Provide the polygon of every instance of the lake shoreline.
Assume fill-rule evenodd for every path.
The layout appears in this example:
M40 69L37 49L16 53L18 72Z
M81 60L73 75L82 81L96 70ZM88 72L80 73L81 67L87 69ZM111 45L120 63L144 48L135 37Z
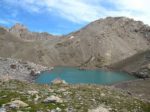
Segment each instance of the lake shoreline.
M34 64L30 62L26 62L21 60L17 60L9 58L0 58L1 65L0 72L0 78L6 80L11 80L13 79L23 81L30 83L35 83L36 78L40 75L38 74L46 71L49 71L53 70L53 67L44 67L40 65ZM123 81L115 84L109 85L91 84L89 85L106 86L112 88L114 87L124 91L127 92L131 93L134 96L136 96L142 99L148 99L149 102L150 100L150 92L149 88L150 82L150 78L146 79L139 79L138 77L138 79L127 81ZM32 74L31 76L31 70L26 69L30 67L35 70L37 70L33 73L39 72L36 74ZM97 68L100 70L109 71L108 69ZM143 94L146 96L145 98L141 95ZM9 75L5 75L6 72ZM83 85L88 85L86 84L80 84ZM139 85L135 87L134 86L134 85ZM141 92L136 92L137 90ZM141 89L143 91L140 91ZM79 84L74 84L77 85Z
M42 73L46 71L52 72L51 71L55 68L53 67L47 67L37 64L35 64L31 62L20 60L19 59L5 58L0 57L0 66L1 64L0 73L0 78L8 80L11 79L25 80L29 82L35 82L35 81L39 76ZM117 72L119 71L112 70L105 68L84 68L84 69L80 67L76 67L78 66L74 67L80 70L100 70L108 72ZM127 73L128 72L120 71L119 72ZM64 67L69 67L67 66L66 66ZM128 75L133 75L131 74L130 74ZM20 74L22 75L19 75Z

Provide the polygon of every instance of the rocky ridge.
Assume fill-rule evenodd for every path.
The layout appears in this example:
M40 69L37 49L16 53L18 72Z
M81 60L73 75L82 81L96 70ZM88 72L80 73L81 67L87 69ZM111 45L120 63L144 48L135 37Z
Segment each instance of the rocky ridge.
M21 39L30 41L33 40L46 40L56 37L52 35L45 32L40 33L36 32L30 32L24 25L17 23L9 29L8 28L8 32L12 33L14 35L19 38L21 38Z

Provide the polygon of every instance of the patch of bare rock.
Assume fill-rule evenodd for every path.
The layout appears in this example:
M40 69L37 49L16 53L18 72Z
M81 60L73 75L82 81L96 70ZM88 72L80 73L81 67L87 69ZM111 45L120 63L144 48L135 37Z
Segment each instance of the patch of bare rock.
M99 108L88 110L88 112L111 112L108 110L111 110L111 107L110 109L105 107L101 105L102 106L97 107Z
M4 80L17 79L17 80L28 81L33 81L36 77L41 71L49 70L52 68L45 67L41 65L35 64L31 62L25 62L21 60L17 60L9 58L1 58L0 56L0 78Z

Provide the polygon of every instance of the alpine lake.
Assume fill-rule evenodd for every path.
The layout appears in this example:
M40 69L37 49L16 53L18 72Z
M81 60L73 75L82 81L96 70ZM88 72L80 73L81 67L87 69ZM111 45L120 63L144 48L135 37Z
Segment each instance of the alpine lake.
M46 71L42 72L41 73L36 80L36 83L43 84L50 84L53 80L58 79L64 80L66 82L70 84L97 84L106 85L110 85L118 83L125 81L128 81L137 79L137 78L133 76L123 72L119 72L105 71L97 69L95 70L85 70L74 67L56 67L50 71Z

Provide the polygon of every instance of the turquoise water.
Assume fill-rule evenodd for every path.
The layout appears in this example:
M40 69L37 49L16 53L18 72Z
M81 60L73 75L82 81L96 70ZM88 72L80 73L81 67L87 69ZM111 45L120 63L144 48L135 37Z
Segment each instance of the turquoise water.
M48 84L52 81L58 78L59 78L66 81L67 83L76 84L82 83L91 84L102 84L107 85L117 83L123 81L133 80L137 78L126 73L120 72L114 72L98 70L81 70L77 68L67 67L57 67L55 68L51 71L46 71L40 74L40 75L36 80L37 83L44 84Z

